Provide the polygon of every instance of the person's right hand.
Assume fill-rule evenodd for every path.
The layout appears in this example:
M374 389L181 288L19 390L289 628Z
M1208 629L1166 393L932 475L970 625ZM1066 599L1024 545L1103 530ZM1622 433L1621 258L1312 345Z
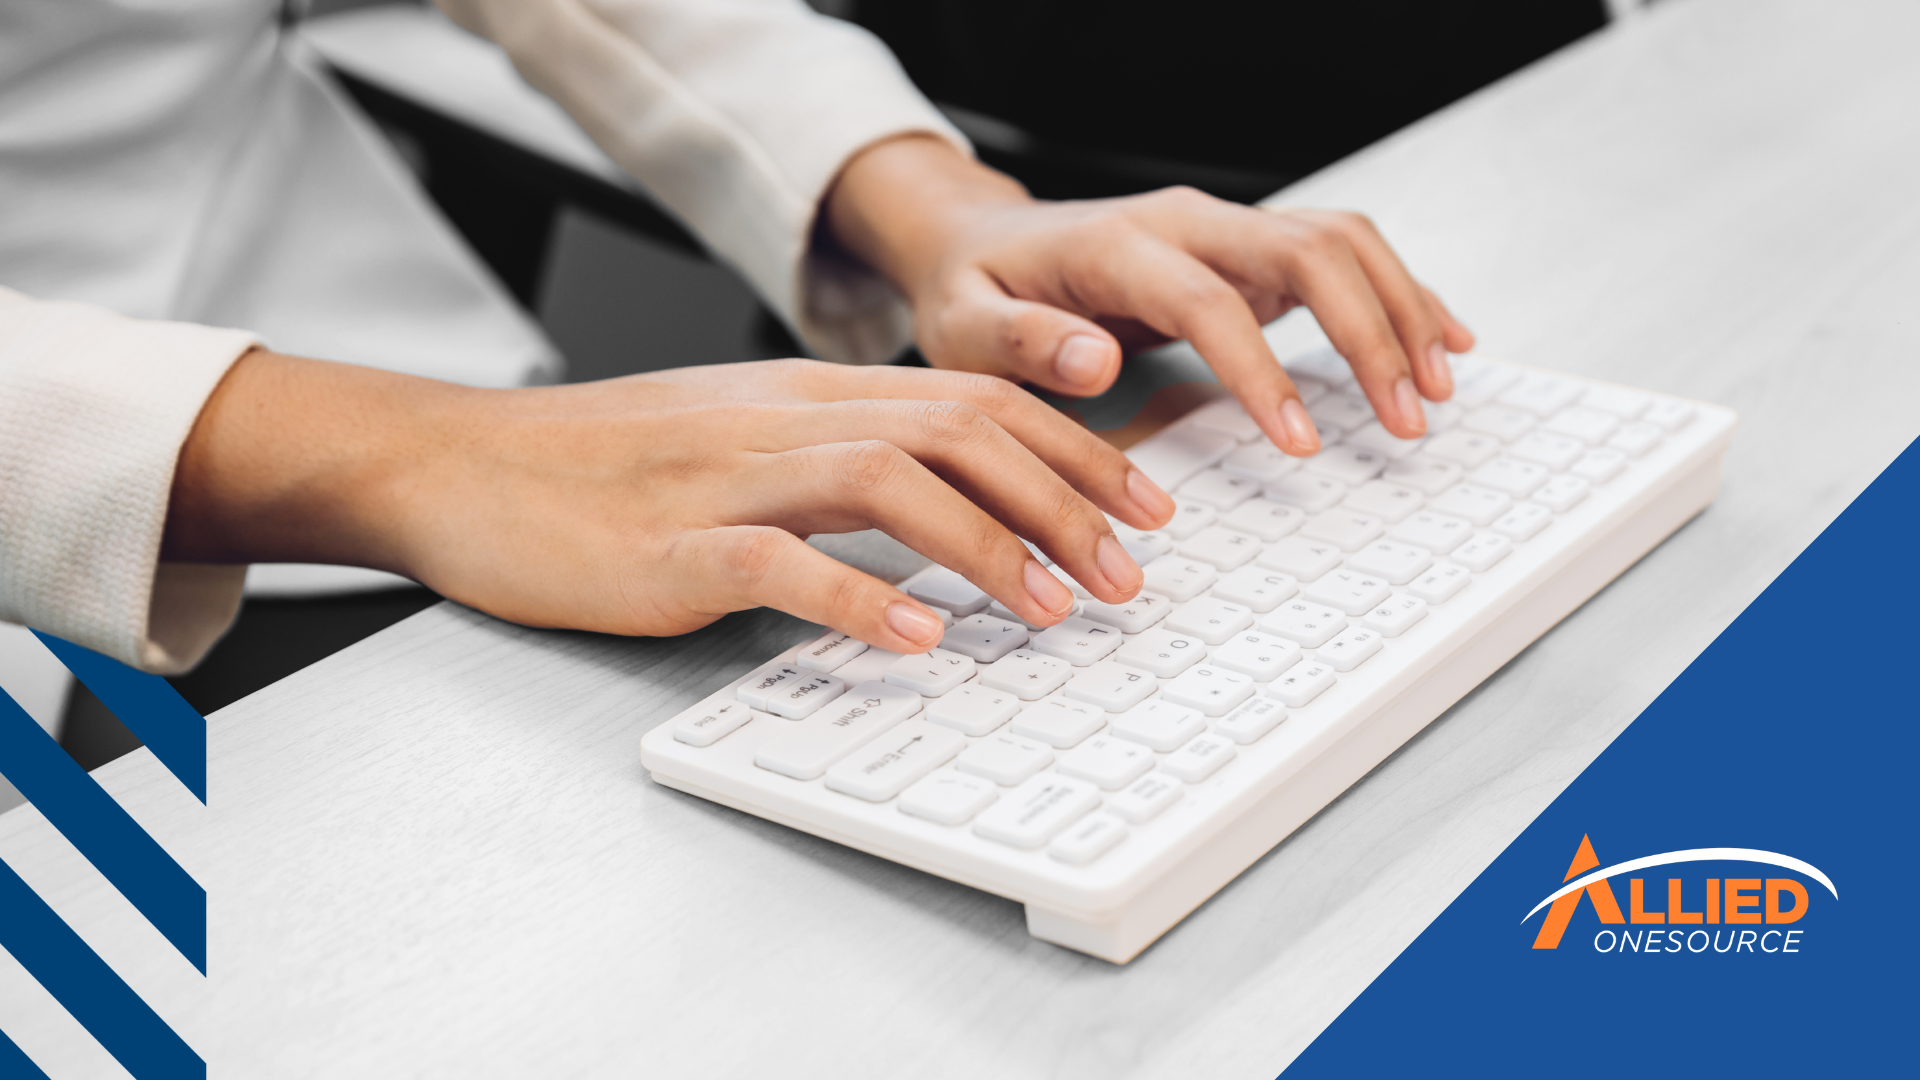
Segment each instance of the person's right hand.
M771 606L895 651L920 652L941 640L940 620L908 595L803 543L807 534L877 528L966 577L1030 623L1055 624L1071 607L1073 596L1019 541L1024 535L1097 598L1115 603L1136 595L1143 577L1100 511L1145 530L1165 523L1173 502L1113 448L1005 380L956 372L783 361L684 369L591 384L507 391L470 389L377 371L257 352L239 362L210 400L181 455L163 545L163 559L202 562L291 561L361 564L406 574L450 598L518 623L639 635L682 634L739 608Z

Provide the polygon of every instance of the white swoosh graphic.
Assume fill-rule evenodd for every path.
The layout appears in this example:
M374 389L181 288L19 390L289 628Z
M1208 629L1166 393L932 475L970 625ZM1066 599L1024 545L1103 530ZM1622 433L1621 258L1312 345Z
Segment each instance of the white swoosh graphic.
M1757 849L1737 848L1706 848L1682 850L1639 858L1594 871L1565 885L1544 899L1523 917L1523 924L1535 914L1561 897L1578 891L1595 882L1617 875L1655 866L1696 861L1742 861L1769 864L1796 871L1814 879L1824 886L1838 899L1837 889L1827 876L1809 863L1786 855Z

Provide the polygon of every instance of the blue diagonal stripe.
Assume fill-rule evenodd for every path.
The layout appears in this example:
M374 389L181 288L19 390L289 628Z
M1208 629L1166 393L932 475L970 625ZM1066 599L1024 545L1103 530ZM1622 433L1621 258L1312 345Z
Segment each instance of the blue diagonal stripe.
M207 737L205 720L161 677L139 672L119 662L59 638L35 631L36 635L72 673L204 804L206 800Z
M50 1080L45 1072L38 1067L4 1032L0 1030L0 1077L15 1078L22 1080Z
M4 691L0 688L0 772L204 975L206 968L206 895L204 890Z
M138 1080L205 1079L205 1063L4 861L0 861L0 947L4 947L82 1026ZM6 1063L0 1052L0 1067Z

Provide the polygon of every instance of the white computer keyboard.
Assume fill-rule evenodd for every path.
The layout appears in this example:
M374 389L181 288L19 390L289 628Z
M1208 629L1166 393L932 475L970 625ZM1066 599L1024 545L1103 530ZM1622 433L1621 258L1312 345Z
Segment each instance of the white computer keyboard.
M1460 357L1453 401L1428 407L1429 437L1404 441L1387 435L1337 357L1324 353L1289 364L1328 446L1311 460L1282 456L1230 398L1205 405L1128 452L1137 465L1177 496L1178 511L1163 531L1115 530L1146 570L1139 598L1116 606L1081 597L1074 617L1036 632L953 572L934 566L901 583L908 593L953 617L942 647L924 655L894 655L833 632L798 644L645 735L642 760L657 782L1024 903L1034 936L1121 963L1130 959L1710 501L1736 420L1731 411L1510 364Z

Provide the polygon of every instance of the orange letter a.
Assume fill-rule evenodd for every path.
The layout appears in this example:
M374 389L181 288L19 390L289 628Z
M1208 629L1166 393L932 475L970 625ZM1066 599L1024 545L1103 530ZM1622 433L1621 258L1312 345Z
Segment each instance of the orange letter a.
M1622 924L1625 920L1607 880L1603 879L1588 885L1585 889L1559 897L1551 906L1533 945L1533 949L1553 949L1558 946L1583 894L1590 898L1601 923ZM1582 840L1564 878L1563 883L1597 867L1600 863L1586 835Z

